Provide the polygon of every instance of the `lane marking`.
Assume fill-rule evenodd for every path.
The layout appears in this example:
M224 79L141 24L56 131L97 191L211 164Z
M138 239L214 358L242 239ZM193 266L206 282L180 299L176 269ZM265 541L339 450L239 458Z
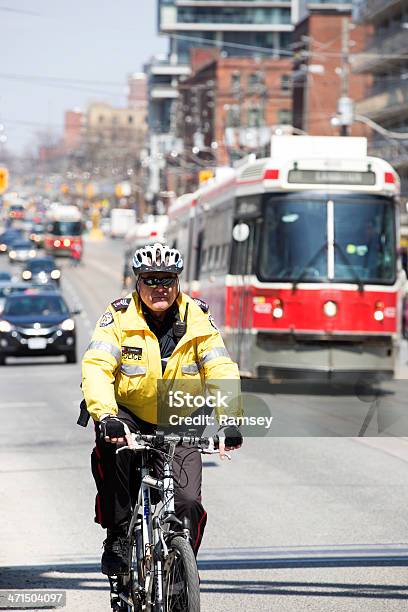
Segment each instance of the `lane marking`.
M71 301L74 305L74 309L82 310L80 316L84 325L87 331L91 336L93 331L93 327L91 323L87 313L79 296L76 290L72 284L68 279L64 278L64 285L71 297Z

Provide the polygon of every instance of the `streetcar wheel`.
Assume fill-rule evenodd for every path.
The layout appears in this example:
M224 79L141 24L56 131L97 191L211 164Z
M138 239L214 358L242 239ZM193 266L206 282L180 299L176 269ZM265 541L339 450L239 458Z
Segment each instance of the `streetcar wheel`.
M165 612L200 612L200 598L199 579L196 561L193 551L187 540L180 536L176 536L171 541L169 547L169 556L166 561L164 577L164 585Z

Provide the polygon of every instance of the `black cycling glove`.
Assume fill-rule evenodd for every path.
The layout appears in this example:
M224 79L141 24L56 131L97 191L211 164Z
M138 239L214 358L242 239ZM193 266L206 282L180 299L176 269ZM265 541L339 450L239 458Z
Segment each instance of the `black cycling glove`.
M107 437L112 438L124 438L126 434L125 425L119 418L112 416L107 416L100 421L99 426L100 437L103 438Z
M221 428L218 432L218 436L225 436L225 443L224 441L226 447L235 448L243 444L243 437L239 429L236 425L230 425Z

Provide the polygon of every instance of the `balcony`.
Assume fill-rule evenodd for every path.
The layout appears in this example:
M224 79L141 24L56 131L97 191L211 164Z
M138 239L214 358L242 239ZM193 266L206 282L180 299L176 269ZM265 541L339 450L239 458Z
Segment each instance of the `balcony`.
M189 65L177 64L172 64L168 62L164 62L160 63L153 63L150 69L150 74L157 76L157 75L180 76L189 76L191 73L191 69Z
M356 103L356 114L364 115L380 123L383 121L398 115L404 112L408 114L408 83L402 82L397 85L390 85L381 92L366 98Z
M149 97L152 99L176 99L178 96L178 92L177 88L170 85L164 85L153 85L149 93Z
M401 56L408 53L408 31L399 24L384 31L381 35L377 34L372 38L369 44L363 53L357 54L351 56L352 68L353 72L358 73L375 71L399 62L401 60L388 56L395 55Z
M360 22L370 22L387 15L389 12L393 13L394 7L401 4L401 0L360 0L356 9L356 19Z

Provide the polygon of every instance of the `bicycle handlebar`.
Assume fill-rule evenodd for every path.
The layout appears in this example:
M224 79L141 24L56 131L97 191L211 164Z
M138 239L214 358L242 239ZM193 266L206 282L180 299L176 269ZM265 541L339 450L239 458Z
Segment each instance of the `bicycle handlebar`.
M186 436L175 434L163 434L159 433L153 434L132 433L130 436L134 442L145 442L154 446L159 446L171 443L200 448L203 450L215 450L218 446L219 439L217 435L213 437Z

